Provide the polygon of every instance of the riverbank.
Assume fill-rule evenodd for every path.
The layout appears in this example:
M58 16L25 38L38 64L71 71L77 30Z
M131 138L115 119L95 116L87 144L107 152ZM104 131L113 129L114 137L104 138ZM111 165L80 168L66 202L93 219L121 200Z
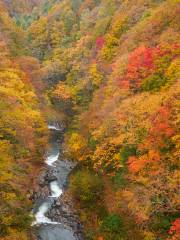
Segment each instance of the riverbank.
M84 228L85 240L107 240L111 239L116 240L144 240L143 233L137 225L134 218L130 213L127 206L123 200L118 201L117 199L121 197L117 195L115 187L116 187L112 180L112 177L104 175L99 175L90 168L81 165L81 167L77 168L70 177L70 181L69 188L70 195L77 210L77 213Z

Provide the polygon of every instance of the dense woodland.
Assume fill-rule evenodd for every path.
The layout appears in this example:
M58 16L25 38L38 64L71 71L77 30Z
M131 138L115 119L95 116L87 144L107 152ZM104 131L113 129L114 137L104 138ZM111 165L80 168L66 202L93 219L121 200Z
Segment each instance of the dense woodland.
M33 86L31 82L31 77L28 71L23 71L18 61L18 56L24 54L23 33L15 24L9 16L6 6L0 3L0 89L0 239L7 240L22 240L27 239L27 229L29 229L32 221L30 214L32 206L28 195L32 192L32 188L35 183L35 179L38 174L38 170L43 162L44 151L46 144L47 133L45 121L40 111L39 102Z
M180 143L179 126L179 114L180 43L180 0L50 0L32 1L0 0L0 164L0 240L26 240L32 219L29 214L32 206L28 197L43 162L44 149L47 143L47 131L45 122L49 116L52 108L67 127L64 145L65 153L68 158L79 162L79 168L70 178L70 191L76 204L79 215L84 226L86 240L179 240L180 234L179 195L178 197Z

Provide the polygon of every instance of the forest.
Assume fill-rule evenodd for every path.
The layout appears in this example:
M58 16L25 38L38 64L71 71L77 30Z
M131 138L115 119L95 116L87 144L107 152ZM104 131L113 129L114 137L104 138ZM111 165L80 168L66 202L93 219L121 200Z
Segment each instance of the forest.
M30 214L32 207L31 194L37 183L37 178L44 165L44 156L48 143L47 121L60 120L66 127L63 145L65 158L78 162L78 168L70 175L69 190L84 228L84 240L180 240L179 182L180 178L179 166L180 146L179 124L180 64L180 0L28 0L0 0L0 195L0 240L31 240L30 231L33 218Z

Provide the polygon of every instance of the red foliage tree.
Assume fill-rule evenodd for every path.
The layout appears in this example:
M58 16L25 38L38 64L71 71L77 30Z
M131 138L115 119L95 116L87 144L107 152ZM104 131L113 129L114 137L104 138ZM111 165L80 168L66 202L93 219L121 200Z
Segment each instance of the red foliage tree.
M126 81L128 81L130 86L134 87L132 88L137 88L140 86L142 78L144 78L148 76L153 70L154 68L153 59L153 55L154 49L152 48L147 48L143 46L141 46L133 51L130 55L129 57L129 61L127 66Z
M178 44L173 44L175 45L162 45L152 48L142 46L135 49L129 56L126 73L124 77L119 80L121 89L122 88L130 88L136 90L140 89L144 79L148 77L153 74L159 75L162 83L159 85L163 84L163 76L171 61L179 56L179 52L180 48Z
M172 128L169 123L170 121L170 117L171 111L170 106L166 105L167 106L162 106L157 113L153 116L152 121L152 126L149 132L149 142L154 148L164 147L165 143L165 139L166 140L173 135L174 132Z
M99 36L96 40L96 47L99 51L104 45L105 41L103 36Z
M172 235L173 235L172 238L172 240L176 240L180 239L180 218L177 218L172 224L171 229L170 227L169 234Z
M152 126L149 130L148 136L147 137L144 141L144 142L138 145L138 149L141 151L142 150L148 150L148 153L144 155L138 157L134 156L129 157L128 162L129 170L130 172L135 174L141 171L148 171L152 173L150 174L158 174L158 171L157 164L160 164L161 160L161 149L165 147L168 147L168 142L170 138L174 133L174 131L170 124L171 109L170 105L166 105L161 107L157 112L152 118L151 122Z

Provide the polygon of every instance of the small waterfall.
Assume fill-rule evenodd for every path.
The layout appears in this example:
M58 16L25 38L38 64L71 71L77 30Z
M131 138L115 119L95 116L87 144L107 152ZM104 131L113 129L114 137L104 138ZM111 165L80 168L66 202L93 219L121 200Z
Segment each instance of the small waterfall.
M54 222L53 222L48 218L44 215L47 213L47 212L50 206L49 205L47 202L44 202L39 208L37 213L35 215L35 219L36 219L33 223L32 225L47 224L58 224L60 223Z
M57 123L49 123L48 125L48 129L51 130L53 130L60 131L61 129L60 125Z
M50 166L54 166L52 165L58 160L59 154L60 153L58 153L54 155L52 154L48 156L47 157L45 161L46 164Z
M60 197L63 192L61 188L59 186L57 181L54 181L50 183L51 193L52 193L51 197L56 198Z

